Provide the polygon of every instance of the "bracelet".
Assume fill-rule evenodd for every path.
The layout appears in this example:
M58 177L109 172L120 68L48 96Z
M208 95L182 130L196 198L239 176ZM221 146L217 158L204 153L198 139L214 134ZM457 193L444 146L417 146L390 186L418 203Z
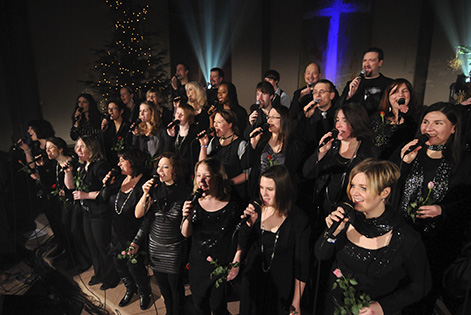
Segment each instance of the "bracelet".
M207 146L209 145L200 145L200 147L205 148L209 147Z

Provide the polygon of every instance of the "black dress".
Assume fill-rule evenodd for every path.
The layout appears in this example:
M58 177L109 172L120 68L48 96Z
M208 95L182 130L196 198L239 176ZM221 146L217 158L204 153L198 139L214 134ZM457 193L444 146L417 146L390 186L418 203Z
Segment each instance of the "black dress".
M199 203L195 206L196 216L192 225L192 244L190 252L189 267L190 284L195 308L198 314L210 314L212 311L214 315L227 314L226 287L225 281L217 289L215 286L216 278L211 279L210 275L215 267L206 260L209 255L221 265L228 265L232 260L236 251L237 239L233 239L233 232L237 223L240 221L241 210L236 203L231 201L224 207L214 212L208 212L201 207Z
M339 234L335 243L325 242L323 235L318 239L315 250L317 258L321 260L329 259L334 253L336 258L332 270L339 268L344 276L355 279L359 284L355 288L356 292L366 293L375 301L379 302L385 314L398 314L404 307L421 299L429 290L431 286L431 277L424 246L418 234L403 222L393 228L390 242L387 246L374 250L365 249L354 244L347 238L346 229ZM343 289L337 288L327 292L326 307L323 314L333 315L336 302L343 306ZM326 290L331 290L332 286L336 279L334 274L330 273L329 283Z
M259 217L252 228L245 224L240 228L239 245L243 250L247 250L246 268L243 274L240 309L240 314L288 314L293 299L295 279L306 283L309 275L309 262L310 256L309 243L310 227L304 213L294 206L276 233L261 230Z
M164 298L167 314L172 315L178 315L183 314L184 299L185 297L182 275L183 268L186 264L188 260L188 245L186 240L182 235L180 231L180 227L182 220L182 207L185 200L191 193L191 186L182 180L172 185L161 184L150 194L153 200L153 204L145 217L145 229L149 237L148 247L151 265L157 283Z
M140 251L144 251L145 235L139 230L143 220L134 216L135 208L143 193L141 187L146 182L147 178L143 175L131 191L125 193L121 191L121 186L126 176L120 175L112 185L108 186L103 190L102 195L103 199L108 202L111 209L112 225L112 232L110 248L110 255L112 256L114 265L119 275L126 287L134 287L136 284L142 294L150 291L145 264L145 257L141 255L137 257L137 262L134 264L127 259L120 259L117 255L130 246L131 242L139 245Z
M154 271L166 273L179 273L187 262L186 251L187 245L184 238L181 234L180 229L182 214L181 212L183 203L191 193L191 187L183 181L181 181L170 186L161 183L152 194L153 203L148 213L145 218L146 224L146 230L149 231L149 250L151 266Z

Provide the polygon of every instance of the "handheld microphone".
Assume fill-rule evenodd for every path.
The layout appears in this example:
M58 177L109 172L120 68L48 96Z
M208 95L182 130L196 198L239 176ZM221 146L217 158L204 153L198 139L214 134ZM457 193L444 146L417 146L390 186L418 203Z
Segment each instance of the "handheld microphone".
M131 132L143 121L139 118L138 117L134 123L132 123L132 124L128 131L129 133L133 133Z
M109 120L107 121L111 121L111 115L109 113L105 113L104 115L104 119Z
M398 105L401 106L399 105L403 105L405 104L405 100L404 98L400 98L398 101ZM401 119L401 116L404 120L405 118L405 113L400 110L399 110L398 114Z
M47 155L45 152L43 152L41 153L37 156L30 162L27 164L31 164L36 162L48 156Z
M78 158L74 155L72 155L70 160L65 163L63 167L61 167L61 170L64 170L68 168L73 164L71 163L78 161Z
M197 215L196 210L194 209L196 201L200 198L201 198L204 191L200 188L198 188L194 193L187 198L187 201L190 201L192 209L193 209L192 222L195 222Z
M152 196L155 189L157 188L160 183L160 177L157 173L153 173L155 174L152 174L152 179L154 179L154 183L153 184L150 188L147 195Z
M359 76L362 80L364 78L366 74L366 70L362 69L360 72Z
M215 128L213 127L208 128L210 129L205 130L201 133L196 136L196 139L200 139L207 135L209 135L214 132L215 132Z
M119 172L116 168L112 168L114 169L111 169L110 176L108 179L103 185L104 188L110 184L113 178L115 178L119 173Z
M349 218L350 216L351 211L354 210L354 204L352 201L348 200L338 205L338 207L340 207L344 210L345 214L344 215L344 219L337 221L333 221L333 223L329 229L328 229L324 235L325 239L331 238L335 238L333 234L339 226L344 220L345 218Z
M26 142L26 138L22 137L15 143L14 143L12 147L13 147L12 150L16 150L16 149L20 148L21 145Z
M258 213L262 213L261 212L262 203L260 199L257 198L248 203L251 204L255 207L255 211ZM239 230L242 226L244 224L250 219L250 215L248 215L240 221L236 227L236 230Z
M332 139L336 139L339 133L340 132L336 129L332 129L332 132L331 130L332 135L324 139L324 140L319 146L319 148L323 147L325 145Z
M269 128L271 126L267 123L265 123L262 125L262 129L257 131L249 137L252 138L253 138L257 136L262 133L266 132Z
M310 81L308 83L308 87L311 88L313 86L314 82Z
M175 126L180 124L180 120L176 119L177 120L174 120L168 124L167 129L170 129Z
M318 105L320 101L318 99L314 99L314 103L310 105L306 111L306 113L310 111L312 109L317 105Z
M83 109L82 107L78 107L77 109L81 115L82 113L83 113ZM77 122L79 118L80 117L82 116L80 115L79 115L75 117L74 118L74 122Z
M418 138L417 137L418 141L415 145L413 145L404 153L403 157L408 154L410 153L420 146L422 146L422 148L429 139L430 139L430 135L426 133L423 134L421 134Z

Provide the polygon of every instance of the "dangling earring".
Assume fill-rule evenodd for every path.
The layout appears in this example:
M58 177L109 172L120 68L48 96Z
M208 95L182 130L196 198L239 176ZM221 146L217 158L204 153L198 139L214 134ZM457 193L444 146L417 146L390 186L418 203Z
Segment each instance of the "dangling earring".
M380 199L383 201L381 202L385 202L385 198Z

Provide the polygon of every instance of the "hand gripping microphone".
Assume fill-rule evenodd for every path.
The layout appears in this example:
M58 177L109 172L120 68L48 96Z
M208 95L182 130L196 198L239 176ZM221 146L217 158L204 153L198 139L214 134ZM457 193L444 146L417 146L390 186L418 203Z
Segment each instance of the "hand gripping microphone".
M335 139L336 139L339 133L340 132L336 129L332 129L331 133L332 135L324 139L324 141L319 145L319 149L320 148L327 144L330 140Z
M308 112L312 109L317 105L318 105L320 101L318 99L314 99L314 103L309 106L306 111L307 112Z
M352 201L348 200L338 205L338 207L341 207L344 211L344 219L337 221L333 221L333 223L329 229L328 229L324 235L325 239L331 238L335 238L335 236L333 236L333 234L344 220L345 218L349 218L350 217L350 213L354 210L354 204Z
M267 123L265 123L262 125L262 129L257 131L249 137L252 138L253 138L257 136L262 133L266 132L269 128L271 126Z
M261 213L262 202L257 198L258 199L254 199L248 204L252 204L254 206L255 210L257 213ZM236 227L236 230L239 230L242 226L244 224L250 219L250 215L248 215L240 221Z
M213 127L210 128L206 130L205 130L201 133L196 136L196 139L200 139L207 135L209 135L214 132L215 132L215 128Z
M181 123L180 120L176 119L177 120L174 120L168 124L167 129L170 129L175 126L180 124Z
M405 152L403 156L404 156L410 153L420 146L422 146L422 148L429 139L430 139L430 135L426 133L423 134L421 134L418 138L417 137L418 141L415 145L413 145Z
M204 191L200 188L198 188L194 193L187 198L188 199L186 200L191 202L191 206L193 210L193 213L191 221L194 222L196 221L197 215L195 208L195 204L198 199L201 198Z
M119 172L116 168L112 168L114 169L111 169L110 177L108 179L104 184L103 187L105 187L109 185L115 176L116 177L119 173Z

